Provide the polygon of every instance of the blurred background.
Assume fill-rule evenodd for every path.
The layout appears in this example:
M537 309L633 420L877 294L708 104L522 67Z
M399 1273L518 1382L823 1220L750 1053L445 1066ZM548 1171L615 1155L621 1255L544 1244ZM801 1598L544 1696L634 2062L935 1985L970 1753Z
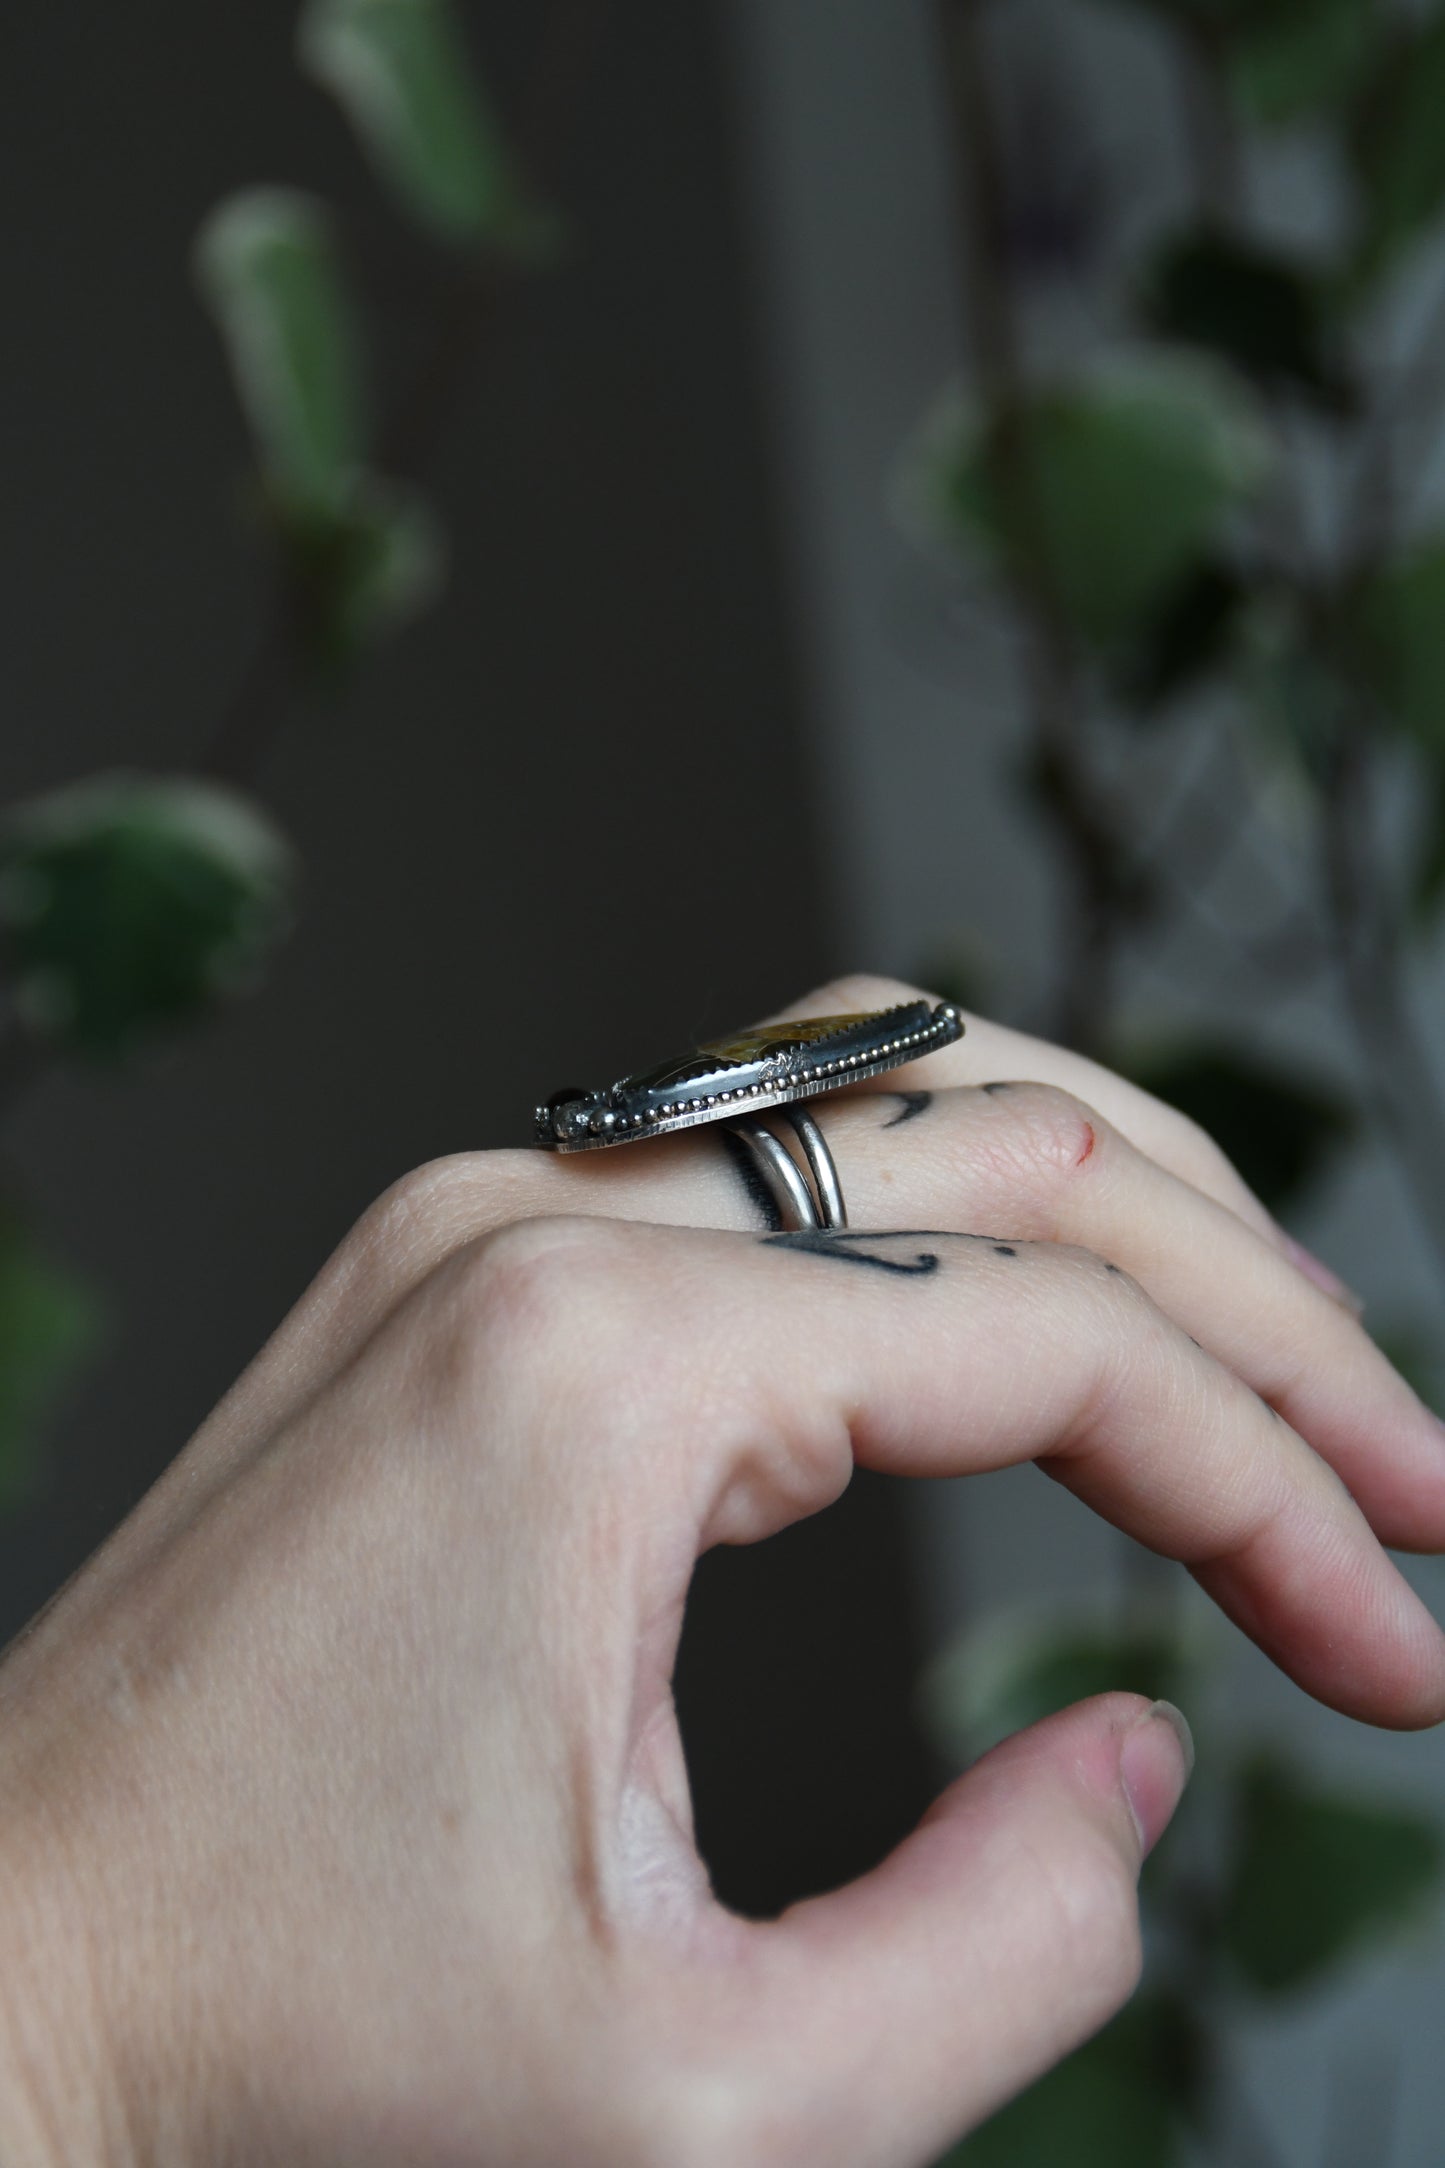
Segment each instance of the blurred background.
M561 1082L613 1074L761 1013L838 968L891 970L1106 1059L1205 1121L1272 1205L1366 1300L1366 1321L1427 1396L1438 1398L1445 1280L1441 900L1445 890L1445 11L1369 0L530 0L149 0L128 12L21 11L3 32L6 311L0 346L10 728L0 746L0 1107L8 1131L0 1231L0 1632L13 1632L141 1496L379 1189L438 1152L524 1141L534 1100ZM1194 1720L1202 1757L1187 1812L1149 1867L1146 1986L1124 2017L957 2154L1014 2168L1431 2168L1445 2156L1438 1911L1445 1744L1367 1732L1308 1703L1166 1568L1027 1469L961 1486L862 1478L817 1522L700 1567L678 1681L704 1849L726 1900L763 1913L881 1857L950 1771L1018 1722L1104 1685L1172 1693ZM1441 1568L1407 1563L1438 1612Z

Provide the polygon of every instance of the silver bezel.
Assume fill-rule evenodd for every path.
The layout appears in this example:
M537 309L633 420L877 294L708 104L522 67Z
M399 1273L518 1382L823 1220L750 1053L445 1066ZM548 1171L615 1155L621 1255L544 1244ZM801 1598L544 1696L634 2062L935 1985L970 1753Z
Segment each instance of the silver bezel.
M615 1104L626 1088L626 1080L606 1093L583 1094L571 1105L611 1118L602 1134L590 1129L574 1136L562 1137L554 1129L558 1109L536 1109L536 1140L542 1147L565 1153L597 1150L675 1133L736 1113L803 1101L862 1082L955 1042L964 1032L964 1021L957 1007L941 1002L913 1029L885 1037L878 1044L835 1057L827 1057L828 1039L768 1061L776 1075L702 1093L680 1092L675 1101L633 1112ZM881 1029L892 1017L916 1012L921 1004L909 1003L876 1014ZM714 1074L727 1075L721 1066Z

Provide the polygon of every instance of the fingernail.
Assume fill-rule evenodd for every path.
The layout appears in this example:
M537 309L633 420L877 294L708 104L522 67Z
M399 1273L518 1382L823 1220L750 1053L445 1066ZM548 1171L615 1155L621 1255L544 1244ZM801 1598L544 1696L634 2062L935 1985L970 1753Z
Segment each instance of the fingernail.
M1194 1766L1194 1748L1191 1730L1181 1711L1167 1700L1156 1700L1125 1736L1120 1750L1120 1778L1138 1830L1143 1853L1151 1851L1172 1817Z
M1298 1270L1357 1318L1361 1316L1365 1306L1363 1300L1340 1279L1330 1268L1294 1239L1286 1235L1284 1241L1285 1253Z

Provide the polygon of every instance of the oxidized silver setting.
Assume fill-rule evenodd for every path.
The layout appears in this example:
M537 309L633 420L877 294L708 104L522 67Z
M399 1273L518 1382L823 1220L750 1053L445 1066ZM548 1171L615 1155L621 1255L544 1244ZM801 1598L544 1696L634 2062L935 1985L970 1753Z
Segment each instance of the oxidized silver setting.
M589 1150L674 1132L735 1112L758 1111L845 1087L918 1058L958 1039L964 1030L962 1015L952 1004L921 1001L880 1012L824 1019L801 1019L701 1045L694 1053L591 1092L570 1089L556 1094L535 1112L536 1142L562 1153Z
M534 1110L536 1143L561 1154L600 1149L723 1120L746 1140L779 1209L799 1226L843 1227L846 1217L837 1171L821 1131L799 1104L923 1057L959 1039L965 1020L954 1004L919 1001L876 1012L791 1020L700 1045L692 1053L590 1092L568 1087ZM802 1164L757 1117L770 1108L790 1109L785 1116L802 1149Z

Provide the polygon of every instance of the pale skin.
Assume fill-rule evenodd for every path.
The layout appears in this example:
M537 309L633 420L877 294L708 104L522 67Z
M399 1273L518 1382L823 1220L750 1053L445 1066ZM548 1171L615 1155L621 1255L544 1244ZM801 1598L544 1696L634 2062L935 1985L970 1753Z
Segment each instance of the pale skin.
M963 1474L1032 1458L1105 1517L1178 1560L1307 1692L1363 1721L1408 1729L1445 1716L1445 1639L1381 1548L1445 1549L1445 1434L1197 1129L1103 1070L975 1018L959 1045L819 1105L856 1229L848 1241L770 1237L718 1140L694 1134L566 1161L535 1152L469 1154L409 1175L374 1206L162 1480L0 1662L0 2158L11 2168L251 2167L918 2168L1108 2018L1138 1977L1137 1871L1185 1783L1184 1747L1168 1715L1123 1692L1090 1700L1007 1742L946 1791L914 1834L870 1876L762 1923L719 1907L696 1854L669 1679L693 1560L710 1544L752 1542L835 1500L856 1463L903 1475ZM790 1013L836 1013L915 997L890 981L850 980L804 997Z

